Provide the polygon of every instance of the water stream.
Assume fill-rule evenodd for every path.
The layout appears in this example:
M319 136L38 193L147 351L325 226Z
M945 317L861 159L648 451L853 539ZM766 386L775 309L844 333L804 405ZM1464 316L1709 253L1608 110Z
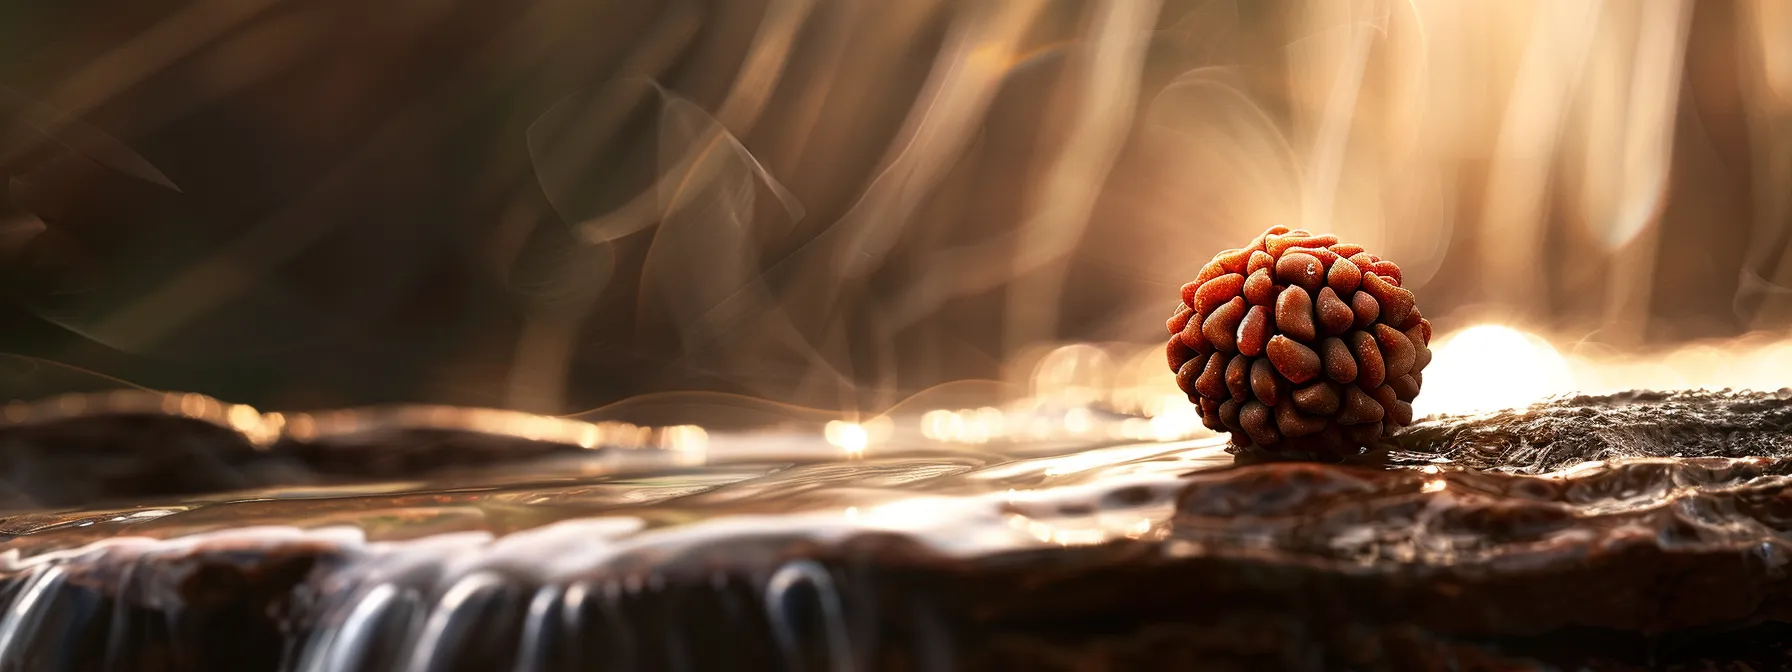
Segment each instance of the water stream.
M908 435L918 417L891 417L891 435L870 448L833 430L707 431L692 427L648 428L459 409L392 409L280 417L195 396L133 393L64 398L9 408L0 434L10 510L0 521L0 670L192 670L957 669L1122 669L1188 659L1208 667L1408 669L1422 663L1652 666L1700 659L1711 645L1738 659L1779 654L1792 587L1786 580L1792 463L1777 449L1781 396L1693 395L1564 400L1525 413L1427 420L1381 465L1236 464L1214 437L1162 442L1095 438L1126 418L1076 410L1073 431L968 447ZM1574 442L1575 432L1611 431L1597 416L1638 412L1715 442ZM1724 446L1757 448L1756 454L1723 456Z

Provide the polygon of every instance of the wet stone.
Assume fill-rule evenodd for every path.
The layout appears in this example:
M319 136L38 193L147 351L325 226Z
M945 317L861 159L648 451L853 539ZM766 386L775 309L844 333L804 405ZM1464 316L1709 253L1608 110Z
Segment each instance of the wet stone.
M1225 428L1292 451L1339 441L1383 441L1386 449L1345 464L1236 461L1213 440L1115 445L1105 442L871 451L856 458L728 453L730 434L715 432L705 465L603 466L601 459L654 457L652 448L585 447L549 436L546 418L475 413L315 415L302 434L250 436L216 414L94 408L0 424L5 473L45 475L43 480L14 479L0 563L0 666L7 669L310 670L565 670L617 665L637 669L1064 669L1222 667L1241 669L1782 669L1792 635L1792 578L1783 571L1792 525L1792 393L1646 392L1565 398L1510 412L1421 419L1392 436L1366 415L1404 408L1401 377L1370 389L1323 380L1283 393L1319 409L1336 388L1341 412L1361 411L1365 423L1329 425L1231 395L1213 409ZM73 487L84 463L104 458L115 476Z

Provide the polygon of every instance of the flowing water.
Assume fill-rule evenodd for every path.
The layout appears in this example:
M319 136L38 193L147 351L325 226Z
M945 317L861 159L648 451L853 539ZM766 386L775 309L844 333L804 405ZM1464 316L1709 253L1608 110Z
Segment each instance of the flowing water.
M1415 426L1381 465L1236 464L1214 437L1165 442L1111 439L1130 418L1075 408L1004 420L1059 429L981 445L935 441L918 415L872 424L730 432L685 426L651 428L462 409L409 408L298 415L265 414L195 396L119 392L6 407L0 462L8 474L0 573L0 670L147 670L1000 669L1134 669L1142 665L1327 669L1495 668L1540 665L1631 670L1709 660L1783 661L1792 596L1785 394L1686 394L1567 399L1523 412L1436 419Z

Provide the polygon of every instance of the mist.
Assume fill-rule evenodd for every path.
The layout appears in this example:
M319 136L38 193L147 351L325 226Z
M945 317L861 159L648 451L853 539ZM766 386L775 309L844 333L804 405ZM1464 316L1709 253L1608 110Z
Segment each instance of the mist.
M1429 379L1434 411L1616 387L1768 386L1792 371L1783 341L1792 309L1792 57L1792 15L1782 2L1408 1L1302 3L1205 0L818 2L814 1L506 2L155 2L9 3L0 10L0 279L0 395L12 400L118 387L195 392L271 410L403 402L462 405L588 417L651 415L656 404L706 412L883 414L896 407L959 409L928 426L963 433L980 406L1018 399L1087 401L1143 418L1139 433L1178 437L1189 419L1161 362L1162 327L1183 284L1212 256L1278 224L1328 231L1395 261L1439 332L1480 339L1474 348L1439 348L1440 370L1464 373ZM1475 358L1513 364L1474 372Z

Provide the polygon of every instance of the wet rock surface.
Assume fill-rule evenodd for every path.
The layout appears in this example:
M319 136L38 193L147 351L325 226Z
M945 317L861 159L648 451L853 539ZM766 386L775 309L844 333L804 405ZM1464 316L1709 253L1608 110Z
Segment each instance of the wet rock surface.
M1464 467L1513 473L1540 473L1571 467L1586 461L1639 457L1792 457L1792 388L1776 392L1688 391L1639 391L1610 395L1558 398L1529 408L1474 417L1435 418L1415 424L1395 440L1397 448L1389 454L1394 464L1418 464L1445 461Z
M624 669L1778 669L1792 663L1792 582L1787 579L1792 502L1785 442L1789 393L1683 393L1559 399L1524 411L1416 422L1379 465L1234 464L1219 439L1157 444L1093 443L952 450L915 444L845 460L794 435L710 436L700 460L624 428L430 412L271 418L198 402L175 412L144 408L145 399L90 400L75 411L33 406L0 428L12 500L0 556L0 669L575 670L601 662ZM104 456L113 478L58 491L48 480ZM355 469L366 456L384 456L386 466Z

